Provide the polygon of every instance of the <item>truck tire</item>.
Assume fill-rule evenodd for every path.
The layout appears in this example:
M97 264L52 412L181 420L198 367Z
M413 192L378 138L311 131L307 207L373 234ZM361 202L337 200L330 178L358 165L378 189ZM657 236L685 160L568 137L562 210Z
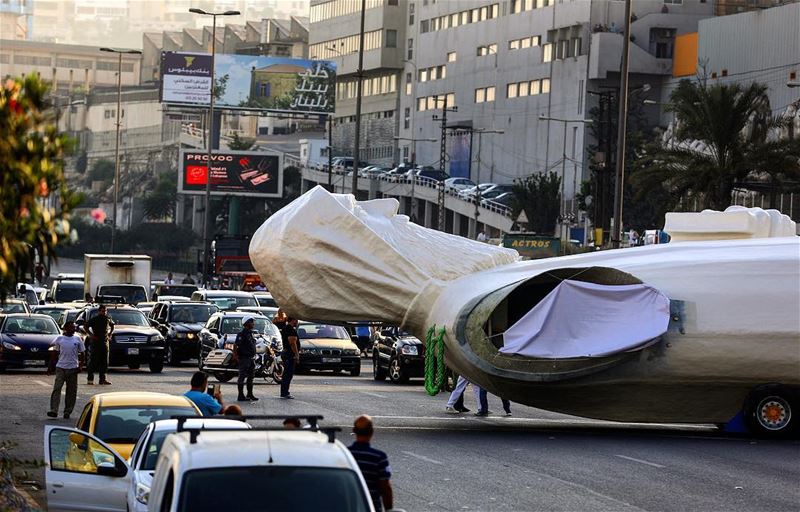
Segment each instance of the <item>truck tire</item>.
M751 432L759 436L773 438L784 437L798 430L798 423L800 423L798 416L798 394L786 386L776 385L768 385L756 389L751 393L746 402L744 413L747 425Z
M387 376L386 370L380 367L378 361L377 354L373 350L373 379L376 381L384 381Z
M214 377L220 382L223 383L230 381L235 375L234 373L230 372L213 372Z
M149 368L150 372L155 373L162 373L164 366L164 361L159 358L154 358L149 361Z

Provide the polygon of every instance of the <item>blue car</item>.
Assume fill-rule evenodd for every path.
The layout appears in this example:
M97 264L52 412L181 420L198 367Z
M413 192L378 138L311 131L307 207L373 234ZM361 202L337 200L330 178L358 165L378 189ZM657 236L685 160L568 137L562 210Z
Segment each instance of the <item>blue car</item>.
M50 357L50 344L60 333L60 329L50 316L42 314L8 314L0 316L0 371L10 367L23 367L33 365L46 365Z

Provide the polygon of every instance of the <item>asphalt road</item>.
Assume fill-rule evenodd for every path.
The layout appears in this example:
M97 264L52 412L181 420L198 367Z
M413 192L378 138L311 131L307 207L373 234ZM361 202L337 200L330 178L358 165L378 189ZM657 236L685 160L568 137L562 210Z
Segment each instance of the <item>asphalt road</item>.
M443 413L446 396L428 397L419 381L404 386L371 380L371 366L365 361L361 377L326 374L296 376L291 389L297 400L278 400L278 386L260 381L255 390L261 401L245 405L246 414L323 414L326 424L349 428L355 416L364 412L374 416L378 430L373 444L389 453L397 506L410 511L442 510L653 511L765 511L800 511L800 440L768 441L719 434L714 428L705 426L638 425L591 421L512 404L513 417L476 418L471 414L453 416ZM181 393L186 390L194 366L188 363L158 375L143 371L122 370L111 373L112 387L87 387L80 379L78 406L71 422L46 418L52 378L37 370L0 373L0 439L17 442L16 457L42 458L43 426L48 423L73 424L88 397L99 391L142 390ZM235 398L235 383L222 384L224 398ZM490 397L490 410L502 411L498 398ZM43 470L33 470L31 478L43 484ZM28 489L37 501L44 503L44 492ZM469 392L467 406L474 410L474 396Z

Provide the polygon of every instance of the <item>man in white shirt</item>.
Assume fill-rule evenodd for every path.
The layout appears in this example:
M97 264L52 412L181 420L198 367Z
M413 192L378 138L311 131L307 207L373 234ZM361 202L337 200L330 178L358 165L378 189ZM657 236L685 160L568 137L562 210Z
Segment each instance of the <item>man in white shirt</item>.
M64 334L54 339L51 343L53 349L48 370L48 375L55 371L55 380L50 402L50 409L46 415L52 418L57 417L60 403L61 389L66 381L66 392L64 413L63 418L68 420L75 404L77 395L77 379L83 365L83 356L85 352L85 346L80 337L75 335L75 326L73 322L66 322L63 328Z
M168 277L165 279L164 284L169 285L174 285L175 283L172 272L168 273Z

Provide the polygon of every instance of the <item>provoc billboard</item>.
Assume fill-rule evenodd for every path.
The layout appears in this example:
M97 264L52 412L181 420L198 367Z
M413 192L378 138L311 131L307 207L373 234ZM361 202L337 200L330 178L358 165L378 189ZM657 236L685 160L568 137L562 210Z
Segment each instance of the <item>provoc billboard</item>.
M268 153L241 151L215 151L212 155L210 194L215 195L239 195L251 197L274 198L282 197L283 188L282 157ZM204 194L206 187L207 165L208 154L204 151L181 150L180 157L181 162L178 187L180 193L189 194Z
M231 109L251 111L293 112L307 114L328 114L334 112L336 67L333 62L293 58L222 54L217 54L215 60L215 80L216 88L215 105L222 109ZM162 102L184 106L207 107L209 102L208 89L210 85L210 55L191 54L174 52L162 52Z

